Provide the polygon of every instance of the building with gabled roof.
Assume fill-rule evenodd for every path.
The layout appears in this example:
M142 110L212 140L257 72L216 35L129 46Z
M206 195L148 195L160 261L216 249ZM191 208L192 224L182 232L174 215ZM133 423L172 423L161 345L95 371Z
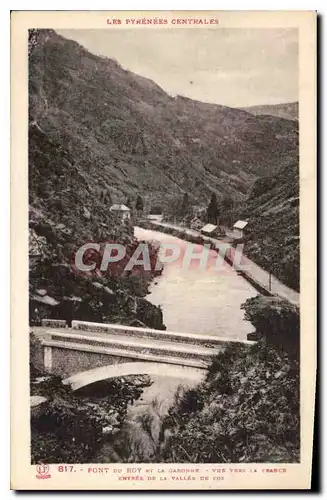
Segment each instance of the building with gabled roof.
M205 235L210 236L215 236L218 230L218 226L210 223L208 223L201 228L200 232Z
M120 217L122 221L123 220L130 219L131 215L131 210L126 205L122 204L115 204L110 207L109 211L114 213Z
M245 229L248 224L248 222L247 221L239 220L233 225L233 232L234 238L243 238Z

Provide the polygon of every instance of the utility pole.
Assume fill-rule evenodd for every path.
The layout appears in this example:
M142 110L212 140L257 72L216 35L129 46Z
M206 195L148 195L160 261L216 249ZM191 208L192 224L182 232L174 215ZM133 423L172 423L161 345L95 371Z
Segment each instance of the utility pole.
M264 242L266 250L266 252L264 256L264 259L266 264L266 268L268 272L269 275L268 280L268 291L271 292L272 290L272 277L274 270L275 266L275 262L272 261L273 257L269 257L269 255L273 255L273 251L272 253L273 248L273 244L270 238L266 238Z
M270 264L269 271L269 292L273 291L272 290L272 277L274 272L274 268L275 268L274 264Z

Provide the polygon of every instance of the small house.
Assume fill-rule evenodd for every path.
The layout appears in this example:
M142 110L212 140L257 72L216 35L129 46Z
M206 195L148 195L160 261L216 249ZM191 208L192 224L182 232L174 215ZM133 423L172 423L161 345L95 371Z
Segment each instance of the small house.
M207 236L214 237L218 235L220 231L219 230L218 226L210 223L207 224L201 228L201 232L202 234Z
M194 217L190 222L190 228L194 230L200 230L202 228L203 224L203 223L198 217Z
M243 238L245 229L248 224L248 222L246 221L238 220L233 226L233 237L239 239Z
M122 221L127 220L131 218L131 211L126 205L120 204L115 204L111 206L109 210L113 213L119 216L119 217Z

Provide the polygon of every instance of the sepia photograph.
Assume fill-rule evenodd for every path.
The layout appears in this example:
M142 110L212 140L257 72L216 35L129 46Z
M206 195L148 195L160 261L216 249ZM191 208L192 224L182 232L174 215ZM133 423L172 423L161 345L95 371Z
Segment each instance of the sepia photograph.
M95 477L113 474L123 490L133 483L139 488L180 488L201 481L202 487L222 488L226 477L262 477L259 481L283 481L290 467L310 462L308 437L303 435L303 403L315 396L312 388L303 395L304 339L315 335L301 309L310 305L302 299L305 278L309 294L312 283L302 260L309 257L302 233L303 199L309 216L315 209L303 189L304 157L310 169L310 156L302 156L300 133L303 121L299 24L221 23L220 12L194 12L102 13L102 27L44 23L27 24L25 65L28 71L27 171L28 193L28 296L28 363L29 367L28 426L29 465L41 487L51 484L52 475L69 478L75 472ZM315 369L312 363L307 372L307 383Z
M299 279L298 40L297 29L158 30L154 32L89 30L29 30L29 266L31 346L31 447L33 463L134 462L212 463L245 462L298 462L300 457L299 372Z

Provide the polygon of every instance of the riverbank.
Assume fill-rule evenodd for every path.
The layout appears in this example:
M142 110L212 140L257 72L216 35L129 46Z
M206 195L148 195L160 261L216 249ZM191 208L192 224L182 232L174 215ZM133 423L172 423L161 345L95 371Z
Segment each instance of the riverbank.
M119 433L125 422L128 408L141 397L144 388L151 386L151 381L148 376L140 375L105 380L101 384L91 385L79 391L73 391L71 387L64 384L61 377L55 376L37 368L33 362L35 351L38 347L38 340L32 335L30 339L30 387L31 403L37 403L31 410L30 422L31 426L31 463L88 463L93 461L96 454L105 443L111 440Z
M178 397L165 418L161 421L163 439L157 443L153 458L153 462L184 463L300 463L300 416L299 365L297 360L292 358L270 345L258 343L248 349L244 347L240 349L230 346L214 359L205 382L194 389L185 392Z
M30 325L40 325L43 318L63 319L69 323L75 319L90 321L106 322L165 329L161 309L147 301L148 288L151 282L160 272L153 269L143 271L138 268L128 271L124 271L125 260L108 267L106 271L101 271L101 251L92 256L96 265L93 271L83 272L75 267L75 252L88 241L94 241L103 247L107 240L123 245L126 252L126 260L133 254L139 243L133 235L133 226L129 224L117 224L114 234L105 235L105 230L100 235L95 227L93 237L90 229L84 233L81 221L78 235L66 234L63 228L50 219L45 221L38 212L30 208L30 270L29 277L30 307L29 311ZM158 249L149 245L150 256L155 258Z

